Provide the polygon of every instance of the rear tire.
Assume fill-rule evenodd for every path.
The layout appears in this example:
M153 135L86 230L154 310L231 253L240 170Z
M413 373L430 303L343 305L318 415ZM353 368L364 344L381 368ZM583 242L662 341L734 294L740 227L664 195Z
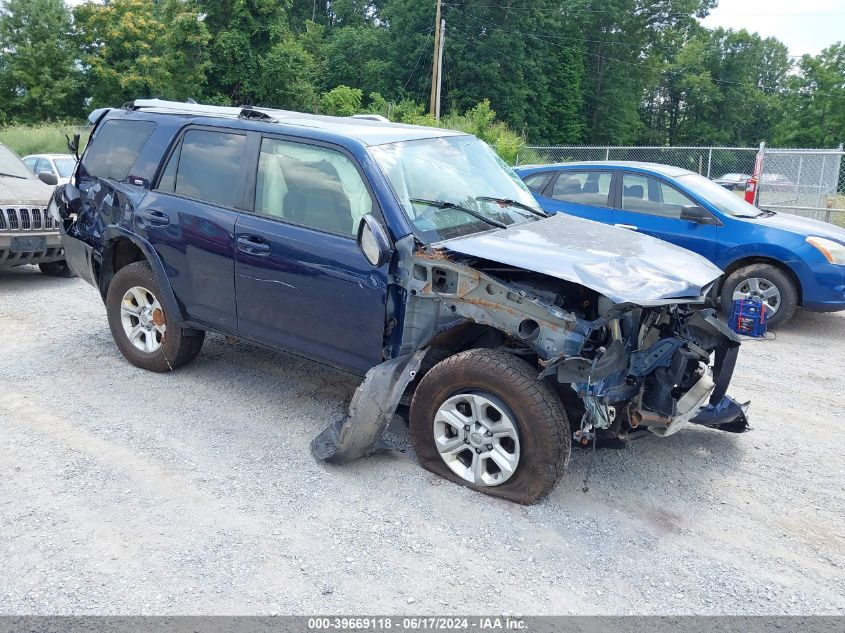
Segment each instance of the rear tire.
M134 365L155 372L171 371L190 362L199 354L205 338L205 331L180 327L174 318L169 318L159 301L162 293L148 262L135 262L120 269L115 275L108 288L106 304L109 325L116 344L128 361Z
M548 384L537 379L538 371L522 359L500 350L473 349L449 357L437 364L424 376L413 397L410 415L410 434L418 459L424 468L447 479L486 494L523 504L536 503L548 494L565 471L570 456L571 440L569 424L561 400Z
M65 261L60 261L37 264L42 274L53 277L72 278L76 276Z
M766 327L775 328L787 322L795 312L798 301L798 293L795 285L785 272L772 265L766 264L751 264L735 271L726 278L721 290L721 310L726 316L730 315L735 298L755 298L765 302L769 311ZM771 309L776 306L776 311Z

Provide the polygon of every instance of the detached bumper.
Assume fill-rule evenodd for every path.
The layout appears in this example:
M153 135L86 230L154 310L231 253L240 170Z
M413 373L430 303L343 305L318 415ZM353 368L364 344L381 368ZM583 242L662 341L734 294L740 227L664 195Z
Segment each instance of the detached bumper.
M700 410L696 416L691 420L691 424L696 424L728 432L741 433L749 430L748 420L746 415L750 402L740 404L729 396L725 396L716 405L710 404Z
M0 232L0 267L10 267L28 264L48 263L63 260L65 256L61 240L61 236L58 231L12 231L10 232ZM21 238L31 238L35 240L44 240L43 248L33 252L21 251Z

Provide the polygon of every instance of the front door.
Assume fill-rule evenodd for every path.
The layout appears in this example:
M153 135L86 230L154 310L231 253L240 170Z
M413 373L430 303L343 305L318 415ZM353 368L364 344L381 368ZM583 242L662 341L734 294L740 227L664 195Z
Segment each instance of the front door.
M619 185L621 187L620 206L613 211L613 222L616 226L644 233L677 245L699 254L713 261L716 254L717 226L681 219L681 209L685 206L697 206L696 202L666 181L639 173L624 172Z
M385 318L387 266L375 269L365 260L356 243L356 231L362 215L376 211L373 198L356 163L339 149L270 137L262 138L255 181L254 212L239 217L235 233L236 251L235 281L238 310L238 331L242 336L337 366L363 372L381 361Z

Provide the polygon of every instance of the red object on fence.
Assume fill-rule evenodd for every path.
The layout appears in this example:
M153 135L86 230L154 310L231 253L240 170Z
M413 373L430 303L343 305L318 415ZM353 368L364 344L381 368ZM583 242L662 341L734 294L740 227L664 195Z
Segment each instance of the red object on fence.
M753 175L746 183L745 196L744 194L745 201L753 205L755 203L757 194L757 176Z

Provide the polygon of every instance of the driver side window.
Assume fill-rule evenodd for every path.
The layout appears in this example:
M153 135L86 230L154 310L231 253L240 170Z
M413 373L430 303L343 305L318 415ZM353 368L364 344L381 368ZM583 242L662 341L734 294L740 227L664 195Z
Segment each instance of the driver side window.
M256 183L255 213L268 218L287 221L323 231L354 237L362 217L372 211L373 203L366 186L353 162L346 155L331 149L302 143L266 138L262 140Z
M638 174L625 173L623 177L622 208L624 210L667 218L680 219L682 207L697 205L694 201L670 185L656 178Z

